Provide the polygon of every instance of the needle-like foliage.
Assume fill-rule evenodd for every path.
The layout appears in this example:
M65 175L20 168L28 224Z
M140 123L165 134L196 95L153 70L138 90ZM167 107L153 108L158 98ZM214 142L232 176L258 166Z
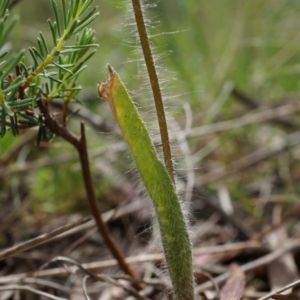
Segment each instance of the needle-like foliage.
M0 133L3 137L9 127L15 136L18 132L18 128L40 126L40 132L38 140L42 138L49 139L53 135L45 128L42 116L35 112L36 101L41 98L47 102L54 98L64 99L64 114L69 102L75 98L81 88L77 83L78 76L86 67L86 63L95 52L96 47L94 31L88 27L98 15L97 7L90 7L95 0L61 0L59 4L54 0L50 0L53 8L55 20L48 20L49 29L52 37L52 41L47 41L44 34L40 31L37 41L37 47L29 47L27 56L25 49L15 53L11 53L10 44L6 42L17 21L17 17L10 18L8 8L9 0L3 0L0 4L0 108L1 124Z

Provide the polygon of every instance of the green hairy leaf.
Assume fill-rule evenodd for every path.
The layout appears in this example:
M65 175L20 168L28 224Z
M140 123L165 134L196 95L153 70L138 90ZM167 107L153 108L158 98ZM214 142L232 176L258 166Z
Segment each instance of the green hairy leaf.
M168 270L172 281L176 299L194 299L194 283L192 265L192 250L187 227L174 184L165 167L158 157L154 146L144 123L141 118L139 113L120 78L110 65L108 66L110 74L109 80L105 83L99 85L98 89L100 97L109 102L112 111L115 119L125 139L128 144L147 191L153 203L160 228L162 242L166 259Z

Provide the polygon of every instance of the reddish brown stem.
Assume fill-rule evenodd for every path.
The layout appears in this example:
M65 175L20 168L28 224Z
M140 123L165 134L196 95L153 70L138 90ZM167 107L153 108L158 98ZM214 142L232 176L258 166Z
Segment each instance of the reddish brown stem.
M51 116L48 106L48 102L40 100L38 104L40 110L43 114L45 118L45 123L48 128L54 133L62 137L73 145L77 149L81 164L84 183L88 201L94 218L98 227L98 229L102 236L106 244L114 257L118 262L120 267L125 273L129 275L133 278L138 281L137 275L135 273L130 267L125 260L123 253L117 245L112 236L107 225L103 220L101 216L101 210L97 201L95 191L93 186L92 179L89 162L85 132L84 123L81 123L81 138L79 138L74 135L64 126ZM140 282L133 285L139 290L143 288L143 286Z
M81 122L81 137L79 146L77 149L79 154L85 186L86 191L88 200L99 230L101 233L106 243L113 255L118 261L123 271L132 277L137 279L136 275L126 262L123 254L119 247L115 243L107 225L103 220L101 216L100 208L96 199L95 191L93 186L91 172L90 173L89 160L87 149L85 131L84 124L85 123ZM143 284L135 284L135 287L139 290L143 288Z

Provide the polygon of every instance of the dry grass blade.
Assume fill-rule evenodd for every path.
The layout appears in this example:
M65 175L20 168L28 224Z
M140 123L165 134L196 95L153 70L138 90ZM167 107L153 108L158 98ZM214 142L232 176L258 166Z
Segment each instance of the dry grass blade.
M271 109L267 109L254 113L245 115L241 117L235 119L229 120L207 125L202 126L197 128L193 128L189 134L190 137L207 135L209 134L216 133L233 129L239 128L246 125L255 124L268 121L279 118L296 113L300 111L300 106L297 102L296 104L291 104L283 105L279 107Z
M242 104L251 109L258 109L263 101L260 99L255 99L247 95L243 92L240 90L236 88L235 87L232 91L232 96ZM272 119L274 120L269 120L270 123L278 125L284 129L288 130L295 129L298 127L295 123L288 119ZM265 102L264 105L265 107Z
M255 269L259 267L264 266L281 257L285 254L289 252L299 250L300 246L300 242L298 241L293 241L288 244L284 247L273 252L241 266L240 268L243 272L247 272ZM214 282L218 284L222 283L227 280L230 276L230 272L226 272L226 273L220 275L215 278L214 277ZM195 291L200 292L209 288L212 288L213 286L212 282L209 281L202 284L197 287Z
M20 284L33 285L40 286L42 290L43 289L47 288L52 289L54 289L63 293L69 294L75 290L77 290L80 288L75 288L72 286L63 285L56 282L50 281L51 280L42 279L34 277L28 277L24 278L18 278L12 279L8 282L11 284ZM1 300L3 299L1 298L0 298Z
M89 277L88 274L86 277L85 275L82 281L82 287L84 295L86 300L90 300L89 296L88 295L86 284L86 282Z
M3 287L0 287L0 292L3 291L11 290L20 291L25 291L41 296L47 298L45 299L58 300L67 300L67 298L63 298L55 296L52 295L42 291L40 291L29 286L15 285L7 285Z
M300 131L297 131L288 135L275 145L271 146L263 147L235 162L230 166L229 166L227 171L223 172L217 170L210 173L205 176L202 180L201 185L210 183L215 182L222 179L227 178L247 169L255 166L262 162L279 154L295 146L300 143Z
M260 247L260 243L253 241L245 242L229 244L217 246L202 247L194 249L194 254L196 255L210 253L221 253L240 250L247 249L256 249ZM37 272L31 273L25 273L12 275L8 276L4 276L0 278L0 284L4 284L12 281L18 280L22 280L31 276L45 277L52 276L60 276L66 274L68 271L64 268L54 268L49 270L41 270ZM164 258L160 252L155 254L148 254L130 257L126 258L127 263L132 264L136 264L148 262L159 262ZM102 268L105 268L117 266L117 261L114 259L110 259L110 260L87 263L81 265L87 270L98 270ZM76 272L76 268L71 267L71 272Z
M148 298L140 295L137 291L132 288L121 283L109 276L105 275L99 275L95 274L88 270L81 264L72 259L71 259L67 257L60 256L56 257L51 260L40 269L42 269L49 265L50 263L57 262L61 262L70 264L75 266L86 274L91 278L97 281L100 281L123 288L124 290L133 296L140 300L151 300Z
M12 256L23 252L38 246L45 243L51 239L52 238L60 234L72 229L85 223L91 220L91 218L85 218L80 220L60 227L48 233L43 234L35 238L28 241L22 243L18 245L5 250L1 252L0 253L0 261Z
M70 154L66 155L61 155L54 158L47 157L38 159L31 161L25 162L21 164L17 164L12 166L0 168L0 178L5 178L6 176L10 176L14 174L22 174L42 168L56 165L60 165L64 163L67 163L71 161L75 161L78 159L78 155L74 154L75 155ZM106 153L109 147L104 147L100 149L99 148L90 150L88 155L92 158L101 156ZM123 142L115 143L112 150L110 146L110 151L117 153L126 149Z
M281 219L271 225L270 225L263 229L258 233L252 237L253 242L254 240L258 241L260 240L268 234L269 234L282 226L292 218L299 214L300 210L300 204L297 204L291 208Z
M285 286L270 293L258 299L259 300L265 300L269 299L273 296L277 294L279 294L287 290L295 287L299 285L300 285L300 280L298 280L294 282Z
M299 278L299 274L294 256L290 253L287 253L275 261L271 263L267 266L268 281L270 285L270 289L271 291L275 290L292 282ZM287 243L289 239L288 234L284 226L272 232L265 237L267 243L270 248L274 250L281 247L281 245ZM273 211L273 222L281 222L281 206L277 205ZM287 298L292 292L292 290L288 290L283 293Z

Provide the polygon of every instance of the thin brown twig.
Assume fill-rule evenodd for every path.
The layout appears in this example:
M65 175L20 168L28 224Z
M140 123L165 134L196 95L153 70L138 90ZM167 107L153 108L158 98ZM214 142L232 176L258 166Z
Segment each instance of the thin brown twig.
M113 131L114 127L113 124L108 122L98 114L94 113L85 107L82 106L78 108L74 104L70 103L69 104L67 108L68 112L68 113L80 118L80 119L85 121L88 124L94 128L95 130L103 132L109 132ZM63 109L63 104L55 99L51 101L50 106L55 108L58 109ZM88 100L89 99L84 99L80 101L83 101L85 104Z
M247 107L251 109L255 109L259 108L260 105L258 103L262 102L251 97L240 90L238 88L234 87L231 92L232 96L233 96L243 104L247 106Z
M48 233L43 234L35 238L22 243L0 252L0 261L15 255L36 247L47 242L48 241L52 238L58 235L90 221L90 218L85 218L78 221L64 225Z
M280 221L276 222L270 226L262 230L262 232L258 233L252 237L249 241L259 241L263 239L266 235L281 227L282 226L294 216L299 214L300 208L300 204L297 204L280 219ZM238 255L242 252L240 248L235 250L230 253L223 255L222 260L221 258L222 261L230 259Z
M115 257L118 261L122 269L129 275L134 278L138 278L137 277L133 270L129 266L126 262L123 254L119 247L115 243L107 225L103 220L101 216L101 212L96 198L95 192L92 181L92 178L89 166L89 161L87 149L85 131L84 127L84 123L82 121L81 126L81 137L79 147L77 148L81 164L83 177L88 200L98 227L107 245ZM135 286L142 290L143 286L140 284Z
M288 135L275 145L271 146L263 147L252 153L235 162L228 167L226 171L219 172L218 170L206 175L201 181L201 185L207 184L209 183L218 181L222 179L231 177L236 174L247 169L255 166L263 161L270 158L291 148L295 146L300 143L300 130L295 132Z
M77 150L80 145L80 139L69 131L69 130L52 117L49 111L49 104L41 99L40 100L36 102L42 114L44 115L45 119L45 123L50 130L54 133L60 136L70 143L71 143Z
M101 210L98 203L93 185L87 149L87 145L86 140L84 122L81 123L81 136L82 137L78 138L74 135L64 126L51 116L49 109L49 102L44 102L41 98L37 103L40 110L43 114L45 118L45 123L50 130L54 133L62 137L76 148L80 159L83 178L88 201L94 218L96 222L98 229L110 251L115 258L118 262L121 269L127 274L137 280L137 276L125 260L123 253L114 240L107 225L103 220L101 216ZM136 284L135 287L139 290L143 288L143 284Z
M137 276L133 270L129 266L125 261L125 257L120 248L116 244L111 234L107 225L103 220L101 216L100 208L96 199L95 189L94 189L90 167L89 159L87 149L86 139L84 127L84 123L81 121L81 137L79 147L77 148L79 155L84 183L87 196L89 203L94 215L98 228L102 235L108 247L114 256L118 261L120 265L124 272L132 277L137 279ZM136 286L138 289L142 289L144 287L138 283Z

